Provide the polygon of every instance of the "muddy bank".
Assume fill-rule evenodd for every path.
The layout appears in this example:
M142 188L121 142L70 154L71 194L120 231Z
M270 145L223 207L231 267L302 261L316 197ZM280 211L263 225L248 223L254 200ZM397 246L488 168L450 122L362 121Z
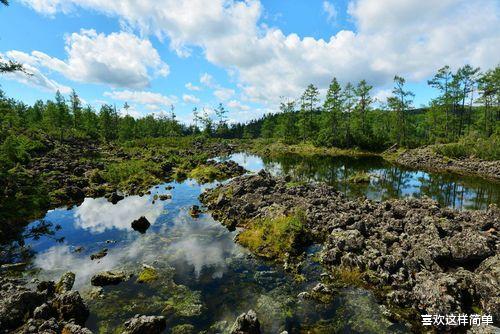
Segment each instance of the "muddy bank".
M328 270L323 277L324 284L307 295L328 300L328 294L335 294L335 287L341 284L363 286L374 290L395 319L405 319L412 322L414 331L419 331L420 314L484 313L492 315L497 327L500 316L500 257L499 250L500 210L494 206L482 211L458 211L441 207L434 201L427 199L392 200L380 203L361 199L349 199L332 188L324 185L306 185L296 186L284 178L275 178L263 171L256 175L238 177L228 184L220 186L203 194L201 200L218 220L230 228L240 227L247 228L237 237L238 241L260 255L275 258L283 262L284 266L293 270L300 270L300 255L302 248L313 242L322 244L321 262Z
M451 172L464 175L474 175L486 178L500 182L500 161L488 161L472 158L454 159L443 156L437 153L430 147L407 150L394 157L390 152L383 156L397 163L411 168L442 172Z

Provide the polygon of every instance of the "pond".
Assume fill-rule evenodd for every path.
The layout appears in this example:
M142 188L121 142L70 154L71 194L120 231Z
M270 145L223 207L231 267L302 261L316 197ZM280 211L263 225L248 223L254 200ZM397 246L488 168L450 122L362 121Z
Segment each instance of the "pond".
M224 333L239 314L253 309L257 312L264 333L278 333L286 329L289 333L309 332L314 333L349 332L367 333L404 332L401 326L392 324L383 317L384 311L370 292L360 289L345 289L327 304L300 299L299 294L314 287L319 281L322 268L317 262L318 247L313 246L307 254L301 278L282 271L280 266L255 257L233 241L237 231L230 232L205 212L195 219L188 213L191 206L200 205L198 197L206 188L216 184L200 185L191 179L183 182L165 183L152 188L149 195L127 197L114 205L103 198L87 198L80 206L49 211L43 219L32 223L28 229L43 223L53 227L54 234L26 240L34 254L27 274L43 279L57 280L64 272L71 271L76 274L75 288L80 291L90 306L91 315L86 325L95 332L112 333L126 320L136 314L166 315L169 323L168 333L184 333L206 331L210 333ZM480 208L499 201L499 186L478 179L427 173L394 167L377 158L302 158L295 156L279 159L268 159L241 153L228 157L253 172L264 168L277 175L290 174L295 181L324 181L352 196L366 196L373 199L409 196L431 196L446 205L462 208ZM124 270L135 275L126 282L97 291L90 284L90 279L95 273L107 270ZM158 279L148 283L137 283L137 277L144 266L156 268ZM153 224L144 234L134 231L130 222L144 215ZM356 184L346 182L350 175L361 171L369 173L370 183ZM91 260L89 255L107 248L109 253L100 260ZM171 194L171 199L160 201L155 198L162 194Z
M500 205L500 184L477 177L465 176L449 173L432 173L406 168L392 164L377 156L359 157L310 156L306 157L294 154L290 154L280 157L260 157L244 153L238 153L228 157L252 172L256 172L264 168L275 175L290 175L295 181L312 182L324 182L353 197L365 196L370 199L377 200L384 200L392 198L400 198L409 196L420 197L426 196L438 201L441 205L459 209L483 209L492 204ZM349 178L358 174L368 174L370 178L369 182L349 182Z

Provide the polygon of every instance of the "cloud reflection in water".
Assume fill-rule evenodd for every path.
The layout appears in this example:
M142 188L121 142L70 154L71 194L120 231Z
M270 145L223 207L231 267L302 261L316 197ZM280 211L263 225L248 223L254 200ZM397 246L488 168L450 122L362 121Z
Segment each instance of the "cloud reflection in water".
M74 214L76 227L88 230L93 233L101 233L108 229L130 230L130 225L132 221L144 215L153 225L163 210L163 204L159 201L153 204L148 196L129 196L114 205L103 198L86 198L82 204L76 208Z

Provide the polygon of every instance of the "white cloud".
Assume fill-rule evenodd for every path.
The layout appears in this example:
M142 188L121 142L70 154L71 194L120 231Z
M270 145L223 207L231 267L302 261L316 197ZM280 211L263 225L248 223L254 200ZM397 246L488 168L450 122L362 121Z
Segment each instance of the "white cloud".
M117 91L105 92L104 95L113 99L122 101L139 103L141 104L158 105L169 106L177 102L177 98L173 95L168 97L161 94L147 91L135 91L125 90L123 91Z
M327 19L330 23L334 23L337 18L338 13L335 7L332 2L327 1L323 1L323 10L326 14L327 15Z
M246 111L250 110L250 107L247 105L242 104L240 101L234 100L232 100L227 103L228 107L236 109L242 111Z
M194 96L192 95L184 94L183 97L183 101L186 103L196 104L200 102L200 100Z
M421 0L351 0L348 12L356 26L356 31L342 30L325 40L285 33L279 29L258 24L263 12L260 0L213 0L208 2L203 0L182 1L172 0L146 0L139 2L131 0L22 0L36 10L49 14L71 10L71 6L78 6L118 17L132 27L137 28L143 33L169 38L171 47L180 55L187 56L191 46L201 47L207 60L226 69L233 74L248 99L276 105L280 96L295 97L311 82L325 89L334 75L343 83L363 79L380 88L390 83L395 74L403 75L411 81L418 81L430 75L438 68L446 64L456 67L468 63L485 68L497 65L500 52L500 36L497 29L500 24L500 3L496 0L471 1L465 0L445 0L441 1Z
M185 86L188 90L193 91L200 91L201 89L201 87L194 85L190 82L188 82Z
M25 53L17 51L7 52L7 56L0 54L0 60L3 58L17 61L23 64L25 72L20 71L8 73L4 73L4 77L8 79L18 81L18 82L50 92L54 92L59 91L64 94L68 94L71 92L71 88L65 85L61 84L54 80L50 79L37 68L33 65L37 62L33 58L33 57Z
M216 85L212 76L213 75L207 74L209 73L204 73L200 78L200 83L201 83L207 87L212 88L214 88Z
M72 80L80 82L99 83L108 84L114 87L144 88L150 85L151 78L155 76L167 76L170 68L161 59L157 51L148 40L143 40L132 34L124 32L107 34L99 34L94 30L82 30L67 36L65 49L69 58L62 60L34 50L30 55L17 51L10 51L9 54L14 55L21 61L26 60L33 66L46 68L60 73Z
M235 92L233 89L219 87L218 89L214 91L214 95L221 101L225 101L229 99L233 96L234 96Z

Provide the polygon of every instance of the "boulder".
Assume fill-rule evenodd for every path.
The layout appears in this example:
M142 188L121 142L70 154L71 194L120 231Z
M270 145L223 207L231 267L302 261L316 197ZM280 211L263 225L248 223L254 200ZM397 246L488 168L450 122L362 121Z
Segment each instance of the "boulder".
M149 316L141 315L143 316L136 315L134 318L130 319L124 323L125 330L121 334L159 334L166 329L166 319L162 316Z
M78 291L68 291L58 296L52 301L52 305L59 315L60 320L68 321L73 319L76 324L83 326L89 315L89 311L86 305L80 295Z
M103 272L100 272L92 276L91 280L91 284L94 286L116 285L126 280L126 274L122 271L107 271Z
M93 260L100 259L106 256L109 249L105 248L101 250L100 251L90 255L90 259Z
M260 334L261 332L260 327L260 323L254 310L249 310L249 311L238 316L230 331L231 334Z
M55 291L58 293L62 293L68 291L70 291L73 287L75 280L75 274L72 272L66 272L55 285Z
M147 218L143 216L142 215L139 219L135 220L131 223L131 227L136 231L141 232L139 233L144 234L150 226L151 225Z

